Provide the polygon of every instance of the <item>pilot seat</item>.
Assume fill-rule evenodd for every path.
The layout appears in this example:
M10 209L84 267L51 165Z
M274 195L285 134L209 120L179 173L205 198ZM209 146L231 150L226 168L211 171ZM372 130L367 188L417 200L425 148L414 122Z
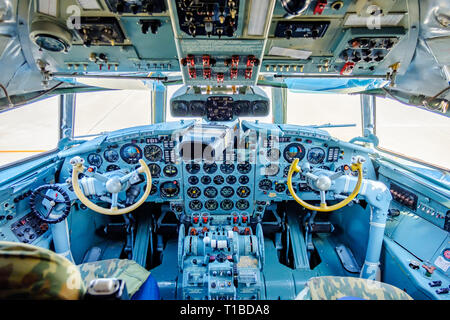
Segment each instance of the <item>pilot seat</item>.
M87 263L76 266L65 258L49 250L27 244L8 242L0 242L0 299L21 300L78 300L92 298L90 291L94 280L98 280L97 289L101 292L107 292L113 282L104 280L108 279L115 281L120 280L126 284L126 292L121 298L129 297L133 300L159 300L159 290L156 282L147 270L132 260L113 259ZM97 298L101 297L101 293Z

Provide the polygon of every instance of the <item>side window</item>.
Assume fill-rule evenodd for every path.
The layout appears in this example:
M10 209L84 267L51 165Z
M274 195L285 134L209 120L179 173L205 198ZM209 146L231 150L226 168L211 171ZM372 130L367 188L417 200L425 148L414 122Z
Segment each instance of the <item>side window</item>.
M59 140L59 96L55 96L50 98L31 103L22 107L1 113L0 114L0 166L1 166L33 156L55 149Z
M404 105L396 101L389 99L378 98L376 101L376 134L379 139L379 147L398 154L427 163L450 169L450 118L422 109Z
M80 93L76 95L75 123L74 134L75 137L94 135L117 130L136 126L149 125L151 122L151 90L113 90L111 91Z

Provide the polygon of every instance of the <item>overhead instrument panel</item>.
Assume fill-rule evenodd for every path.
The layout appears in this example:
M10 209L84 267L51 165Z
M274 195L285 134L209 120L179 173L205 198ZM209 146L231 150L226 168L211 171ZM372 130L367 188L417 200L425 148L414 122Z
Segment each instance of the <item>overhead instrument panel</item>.
M404 72L412 56L403 54L414 50L415 41L406 37L409 31L410 23L406 17L407 0L394 1L386 0L367 1L336 0L304 1L285 0L277 2L274 12L261 70L263 72L275 73L280 76L287 75L315 74L352 75L386 75L396 63L401 62L399 72Z
M44 77L53 71L71 77L77 72L181 72L184 84L190 86L235 87L256 85L261 72L269 78L273 75L277 77L310 75L357 76L376 75L380 78L397 70L397 74L403 74L411 61L417 41L417 30L408 14L415 14L415 10L407 0L316 0L306 1L284 0L123 0L87 1L61 0L51 15L35 6L28 6L30 12L20 12L19 16L29 16L29 25L32 55L27 62L39 65ZM82 7L79 20L75 19L69 11L63 9L74 5ZM248 107L243 103L239 108L244 110ZM193 109L203 109L193 103ZM180 105L185 109L191 106ZM196 115L204 117L206 113Z
M163 0L106 0L105 2L110 10L115 13L122 14L126 13L139 14L149 14L149 15L166 11L165 1Z
M275 0L252 1L236 0L200 0L196 1L190 0L169 0L169 6L177 44L178 54L184 82L186 85L235 86L255 85L258 77L267 33L271 18Z
M239 24L240 6L240 0L221 0L217 1L209 0L176 0L176 8L178 16L179 26L180 30L185 34L193 37L202 36L222 38L223 37L234 37Z

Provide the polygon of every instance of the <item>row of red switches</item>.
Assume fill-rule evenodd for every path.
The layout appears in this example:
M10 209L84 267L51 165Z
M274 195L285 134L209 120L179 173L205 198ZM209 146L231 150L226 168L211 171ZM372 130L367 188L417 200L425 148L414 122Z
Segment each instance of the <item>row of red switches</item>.
M224 62L225 66L235 68L239 67L240 59L239 55L234 55L230 59L226 59ZM208 68L216 65L216 59L212 58L208 55L202 55L202 64L204 68ZM194 67L196 66L196 60L194 55L189 55L180 61L183 66ZM247 61L246 68L252 68L256 66L259 66L260 62L255 56L251 55L247 56Z
M237 216L233 216L233 223L235 224L239 222L239 217ZM248 219L248 217L246 216L242 216L242 219L241 219L243 223L247 223Z

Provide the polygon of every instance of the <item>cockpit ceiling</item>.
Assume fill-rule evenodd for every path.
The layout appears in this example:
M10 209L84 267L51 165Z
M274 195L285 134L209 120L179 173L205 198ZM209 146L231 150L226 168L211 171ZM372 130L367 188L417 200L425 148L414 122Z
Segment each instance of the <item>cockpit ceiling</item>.
M12 0L0 1L0 82L6 86L10 95L42 90L42 84L51 85L57 76L92 73L115 75L133 74L166 76L173 73L188 86L252 86L265 79L281 82L285 79L311 77L346 77L382 79L389 74L391 80L395 80L396 90L412 94L431 96L448 86L450 62L448 58L450 4L444 0L415 1L411 0L338 0L286 1L270 0L144 0L134 1L112 0ZM450 98L450 91L440 96ZM299 16L288 16L294 12L300 12Z

